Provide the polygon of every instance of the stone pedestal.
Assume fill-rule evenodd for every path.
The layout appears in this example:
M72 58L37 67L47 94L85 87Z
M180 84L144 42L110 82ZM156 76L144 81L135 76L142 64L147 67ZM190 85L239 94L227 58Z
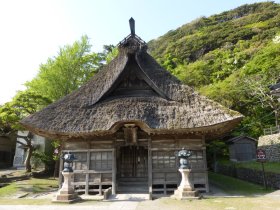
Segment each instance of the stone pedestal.
M194 191L194 187L190 177L190 174L191 170L189 169L179 169L180 174L181 172L182 178L180 185L176 191L175 189L174 196L175 198L179 200L190 199L198 199L199 197L199 192L195 190Z
M58 193L53 201L53 202L70 203L80 200L82 199L79 196L78 198L78 194L74 192L74 189L71 182L72 182L72 180L73 172L62 172L62 174L64 178L63 186L62 187L58 192Z

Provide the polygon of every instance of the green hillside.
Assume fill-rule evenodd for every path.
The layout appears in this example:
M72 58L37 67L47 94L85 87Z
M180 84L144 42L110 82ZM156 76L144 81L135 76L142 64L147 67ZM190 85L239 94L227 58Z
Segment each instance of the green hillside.
M275 83L279 77L280 69L280 5L273 2L265 2L241 6L233 10L228 11L208 17L202 17L182 26L176 30L172 30L155 40L148 42L150 54L162 65L185 83L193 87L198 91L230 108L234 109L245 115L243 122L235 132L235 134L247 134L256 137L262 134L263 128L275 125L275 112L279 107L279 103L272 99L267 93L269 84Z

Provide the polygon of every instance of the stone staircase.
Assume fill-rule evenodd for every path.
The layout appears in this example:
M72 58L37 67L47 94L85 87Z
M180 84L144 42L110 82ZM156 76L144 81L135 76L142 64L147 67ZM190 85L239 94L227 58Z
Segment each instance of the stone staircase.
M119 178L118 181L117 193L148 193L148 179L145 177L141 178L143 177L138 178L140 177L134 178L136 177L131 177L133 178Z

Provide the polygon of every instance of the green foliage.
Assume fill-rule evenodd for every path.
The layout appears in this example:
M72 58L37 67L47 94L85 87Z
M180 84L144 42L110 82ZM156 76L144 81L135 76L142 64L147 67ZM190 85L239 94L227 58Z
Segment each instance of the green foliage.
M8 102L4 104L4 105L0 107L0 121L2 125L1 127L7 130L4 132L7 132L13 130L22 130L21 126L19 125L19 121L24 117L28 115L32 114L49 104L51 101L47 98L30 90L25 90L27 91L19 91L16 95L12 100L11 102Z
M78 88L92 77L97 70L103 65L102 60L102 54L90 52L91 46L89 43L89 38L86 36L82 36L81 40L75 42L71 45L67 45L60 49L58 55L53 58L49 58L45 64L41 64L38 75L31 81L26 83L27 88L33 91L54 101L55 101L77 89Z
M112 45L108 45L104 46L104 51L101 53L94 53L90 51L91 47L89 43L89 38L86 36L82 36L81 40L75 42L71 45L67 45L61 48L57 56L52 58L49 58L45 64L41 64L38 75L32 80L26 83L27 90L18 92L16 96L9 102L0 107L0 132L7 133L13 130L20 130L24 129L17 123L24 117L28 115L33 114L52 102L62 97L75 90L91 78L93 74L99 70L103 66L105 62L109 62L111 60L118 54L118 50Z
M280 30L278 25L280 20L280 5L272 2L264 2L248 5L244 5L233 10L228 11L208 17L201 17L175 30L171 31L157 39L153 40L148 43L150 52L157 60L162 65L186 84L192 86L198 91L204 95L219 102L225 106L236 110L242 113L245 117L242 123L234 133L236 135L241 134L256 137L261 136L263 128L273 125L279 116L276 112L279 108L275 104L275 98L269 98L269 94L268 86L275 83L279 79L280 71ZM264 91L263 97L259 94L260 90Z
M228 159L229 154L228 147L225 143L224 141L219 140L215 140L210 142L206 144L207 156L207 165L210 167L214 168L216 163L219 159Z
M52 165L53 160L52 157L51 157L43 152L35 150L32 155L32 167L36 169L36 168L40 167L44 167L45 166L47 171L49 170L49 166Z
M52 140L51 144L54 149L54 153L53 154L52 159L56 161L59 160L60 155L61 151L61 141L57 139L53 139L55 140Z
M103 48L104 48L103 53L100 54L102 55L104 62L105 60L106 65L107 64L113 60L118 54L118 48L113 45L104 45Z
M1 134L8 135L12 133L16 139L17 130L24 130L19 122L22 118L26 116L34 113L49 104L51 101L47 98L30 90L24 91L19 91L15 97L11 101L6 103L0 107L0 130ZM22 142L16 141L28 149L27 155L25 161L26 171L29 172L31 171L31 166L30 161L33 154L34 149L32 141L32 134L27 135L29 136L22 138L25 140Z
M255 74L261 74L265 77L270 77L272 73L275 75L279 76L280 72L280 56L279 58L280 50L280 43L275 43L271 40L267 45L262 48L244 67L245 68L241 70L242 76L250 75ZM270 78L265 78L268 79Z
M23 118L38 111L49 104L70 93L78 88L92 77L94 73L98 71L105 63L113 59L118 53L117 49L112 45L104 46L104 51L101 53L94 53L90 51L91 47L87 36L82 36L81 40L75 42L71 45L67 45L61 48L57 56L52 58L49 58L45 64L41 64L38 75L32 80L26 83L27 90L18 92L16 96L9 102L0 107L0 130L1 134L16 133L17 130L24 130L18 122ZM38 151L32 152L34 150L31 139L26 139L26 143L22 143L30 149L26 161L26 167L29 172L31 169L30 161L31 155L35 165L39 165L42 163L49 167L52 160L58 160L60 151L52 157ZM54 148L60 150L60 144L58 140L54 142Z

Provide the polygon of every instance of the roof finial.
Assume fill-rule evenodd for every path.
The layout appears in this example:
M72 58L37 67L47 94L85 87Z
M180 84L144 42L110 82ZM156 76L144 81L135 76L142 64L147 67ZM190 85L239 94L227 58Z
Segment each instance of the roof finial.
M133 36L135 36L135 20L131 17L129 20L129 23L132 37Z

